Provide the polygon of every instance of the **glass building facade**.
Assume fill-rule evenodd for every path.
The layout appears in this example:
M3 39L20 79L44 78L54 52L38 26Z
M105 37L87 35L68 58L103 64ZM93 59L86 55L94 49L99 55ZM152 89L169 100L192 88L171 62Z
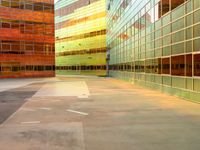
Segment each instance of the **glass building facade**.
M55 65L54 30L54 0L0 0L0 78L4 78L13 77L11 78L20 77L50 77L55 75Z
M109 72L110 76L126 80L136 84L138 84L156 89L188 99L198 101L200 100L200 0L120 0L108 0L107 5L107 46L109 50L110 57L109 62L110 67Z
M56 44L56 73L61 75L70 74L75 74L98 75L106 75L106 14L106 5L105 0L59 0L55 5L55 23L56 32L55 30Z

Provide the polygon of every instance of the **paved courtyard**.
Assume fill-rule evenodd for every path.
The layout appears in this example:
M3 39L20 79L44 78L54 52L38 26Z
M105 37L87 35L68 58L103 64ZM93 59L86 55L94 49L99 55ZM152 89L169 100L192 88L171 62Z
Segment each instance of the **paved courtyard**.
M60 77L53 78L21 79L4 79L0 80L0 150L200 150L200 104L195 103L171 96L158 92L132 85L126 82L109 78L91 77Z

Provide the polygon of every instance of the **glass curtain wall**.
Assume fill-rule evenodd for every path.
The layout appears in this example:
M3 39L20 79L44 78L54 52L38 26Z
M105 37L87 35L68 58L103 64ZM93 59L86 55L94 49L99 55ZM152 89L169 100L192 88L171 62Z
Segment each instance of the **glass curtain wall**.
M71 0L67 1L65 0L61 0L56 3L55 7L56 7L55 11L56 35L56 70L57 74L78 74L101 75L106 75L106 24L105 17L106 15L105 0Z
M119 1L109 0L107 3L107 14L108 12L107 22L108 34L107 43L110 55L110 72L109 70L111 76L123 79L128 80L134 83L139 83L145 86L149 86L155 88L190 99L199 99L200 86L200 66L199 68L200 57L200 1L196 0L146 0L142 1L138 0L125 0Z

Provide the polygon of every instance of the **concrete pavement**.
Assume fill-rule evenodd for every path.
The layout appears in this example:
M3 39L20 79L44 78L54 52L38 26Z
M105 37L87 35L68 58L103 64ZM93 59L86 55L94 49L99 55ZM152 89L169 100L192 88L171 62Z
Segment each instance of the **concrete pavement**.
M200 104L194 103L154 91L138 87L125 82L109 78L57 77L58 78L37 79L37 82L32 82L29 84L12 89L12 87L0 93L0 118L1 122L0 131L0 149L5 150L98 150L200 150Z

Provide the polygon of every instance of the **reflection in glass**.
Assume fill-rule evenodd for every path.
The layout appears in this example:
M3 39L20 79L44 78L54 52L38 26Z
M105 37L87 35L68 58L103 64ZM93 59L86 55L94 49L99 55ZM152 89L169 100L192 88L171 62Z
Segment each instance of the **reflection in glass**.
M172 75L183 76L185 75L185 68L184 55L179 55L181 56L172 56L171 59L171 73Z
M162 74L170 74L170 58L163 58L162 61Z
M195 54L194 57L194 76L200 76L200 54Z

